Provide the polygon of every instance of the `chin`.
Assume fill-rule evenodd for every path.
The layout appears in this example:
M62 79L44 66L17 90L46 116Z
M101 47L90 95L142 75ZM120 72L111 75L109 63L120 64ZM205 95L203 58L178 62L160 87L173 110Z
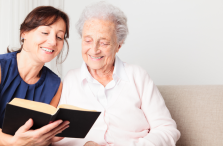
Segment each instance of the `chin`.
M38 54L38 57L41 62L46 63L50 62L51 61L57 56L56 52L53 52L53 54L47 54L40 52L42 53Z
M46 63L47 63L53 60L53 58L43 58L42 57L41 62Z
M103 66L98 64L87 64L87 66L91 69L98 70L102 68L103 68Z

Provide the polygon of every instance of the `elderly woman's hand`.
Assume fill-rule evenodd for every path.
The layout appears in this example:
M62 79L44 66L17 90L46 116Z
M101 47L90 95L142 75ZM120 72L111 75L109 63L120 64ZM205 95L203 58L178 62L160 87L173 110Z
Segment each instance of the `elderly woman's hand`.
M56 142L64 138L60 137L55 137L56 134L60 133L65 129L69 127L68 124L70 123L67 121L62 123L62 120L59 120L45 126L39 129L33 130L28 130L32 127L33 123L33 122L30 118L24 125L20 127L10 141L10 145L17 146L23 145L28 146L36 146L36 145L40 146L44 146L48 145L53 142Z
M100 146L100 145L92 141L87 141L89 142L86 142L84 146Z

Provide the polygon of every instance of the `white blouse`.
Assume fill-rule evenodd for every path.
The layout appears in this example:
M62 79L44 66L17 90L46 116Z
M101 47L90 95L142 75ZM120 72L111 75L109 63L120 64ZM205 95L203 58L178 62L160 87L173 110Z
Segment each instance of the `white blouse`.
M113 80L104 87L99 82L92 78L85 64L79 69L75 69L68 72L63 83L63 89L61 99L59 104L69 104L83 108L101 111L101 114L87 135L84 139L72 138L65 138L59 142L52 144L58 146L79 146L83 145L88 141L94 141L100 145L105 146L174 146L180 136L180 132L177 130L175 121L172 119L163 99L157 88L145 70L138 66L124 63L116 56L115 66L113 74Z
M86 64L83 62L81 69L81 83L84 90L88 90L87 89L89 85L91 91L94 96L101 104L104 108L105 110L109 104L113 102L111 101L115 98L112 98L113 92L115 92L116 85L117 85L119 81L123 80L128 81L127 75L126 75L122 61L116 55L114 68L113 75L113 80L108 83L105 87L100 83L92 77L87 68Z

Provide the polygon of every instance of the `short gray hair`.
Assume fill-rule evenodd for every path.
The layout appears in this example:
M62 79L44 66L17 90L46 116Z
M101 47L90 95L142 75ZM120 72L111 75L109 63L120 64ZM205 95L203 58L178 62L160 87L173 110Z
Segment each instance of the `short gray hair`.
M84 9L76 25L77 30L80 36L82 36L83 27L85 22L86 21L92 19L99 19L112 21L115 25L116 27L116 30L115 28L118 43L124 43L125 40L127 36L128 32L127 22L127 18L123 12L118 8L106 2L102 1L89 6Z

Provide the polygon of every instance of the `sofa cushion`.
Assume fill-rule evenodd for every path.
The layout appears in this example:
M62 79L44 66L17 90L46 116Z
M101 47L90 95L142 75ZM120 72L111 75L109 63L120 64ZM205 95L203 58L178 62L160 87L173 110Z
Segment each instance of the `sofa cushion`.
M177 122L177 127L181 133L181 137L177 143L177 146L223 146L223 85L219 85L197 86L192 85L190 86L158 86L159 90L162 95L171 114L173 119Z

